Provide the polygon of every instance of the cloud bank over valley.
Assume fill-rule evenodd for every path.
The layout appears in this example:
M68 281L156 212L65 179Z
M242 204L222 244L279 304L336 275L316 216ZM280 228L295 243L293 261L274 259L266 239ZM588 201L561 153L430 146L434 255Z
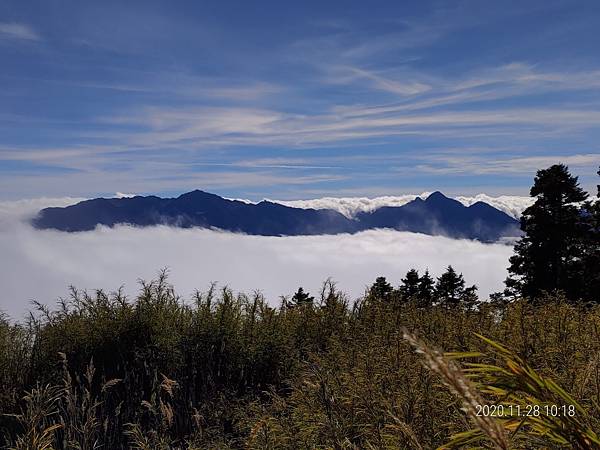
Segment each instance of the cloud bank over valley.
M411 194L396 196L384 196L372 198L364 197L349 197L345 198L331 197L326 197L307 200L269 200L287 206L301 208L328 209L332 209L339 212L347 217L351 218L362 212L369 212L385 206L401 206L417 198L426 199L432 192L424 192L417 195ZM484 194L478 194L474 196L460 196L452 197L465 205L469 206L479 201L484 202L504 212L514 218L518 219L524 209L531 205L533 201L531 197L515 196L499 196L495 197Z
M81 289L98 289L114 290L123 284L128 295L136 295L139 279L151 280L163 268L170 268L170 280L184 299L188 299L195 289L205 289L214 281L240 291L262 290L271 304L278 304L280 295L290 295L300 286L314 293L329 276L353 299L361 295L376 276L384 275L396 286L409 268L428 269L434 275L439 275L449 263L463 273L468 283L477 284L483 297L501 288L512 247L500 244L484 244L472 241L386 230L372 230L353 235L278 237L249 236L203 229L179 229L161 226L141 229L122 225L111 229L101 227L91 232L67 233L34 230L25 220L41 208L47 206L64 206L80 200L70 198L28 200L0 203L0 282L3 287L0 308L15 318L22 318L33 300L52 305L60 297L67 296L69 284Z

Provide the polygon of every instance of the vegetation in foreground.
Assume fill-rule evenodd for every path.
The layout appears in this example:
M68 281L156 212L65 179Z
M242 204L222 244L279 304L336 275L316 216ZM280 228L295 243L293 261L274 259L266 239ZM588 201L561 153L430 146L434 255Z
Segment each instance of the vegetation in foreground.
M39 316L25 325L12 325L5 321L0 325L1 429L4 448L30 449L213 448L299 449L312 448L385 448L432 449L452 441L456 446L474 443L492 448L599 448L593 430L600 430L600 307L570 304L559 295L543 297L536 305L526 302L450 307L443 303L423 308L417 299L404 297L398 289L381 298L382 279L363 299L351 305L329 281L316 300L286 301L278 309L268 306L261 295L234 295L229 289L198 294L193 305L184 305L163 276L143 286L137 300L128 303L120 294L74 292L60 311ZM473 413L473 404L572 405L577 409L573 424L563 417L498 418L485 417L483 423ZM485 426L496 428L507 445L501 446L485 432ZM500 351L476 332L511 349ZM441 356L436 349L452 352Z

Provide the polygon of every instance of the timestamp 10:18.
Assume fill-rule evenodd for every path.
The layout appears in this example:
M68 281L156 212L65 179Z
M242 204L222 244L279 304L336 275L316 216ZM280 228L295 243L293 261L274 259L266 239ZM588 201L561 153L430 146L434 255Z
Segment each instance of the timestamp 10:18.
M574 405L558 405L554 404L540 405L534 404L530 405L496 404L490 405L476 405L476 416L497 417L538 417L542 416L559 417L574 417L576 414L576 409Z

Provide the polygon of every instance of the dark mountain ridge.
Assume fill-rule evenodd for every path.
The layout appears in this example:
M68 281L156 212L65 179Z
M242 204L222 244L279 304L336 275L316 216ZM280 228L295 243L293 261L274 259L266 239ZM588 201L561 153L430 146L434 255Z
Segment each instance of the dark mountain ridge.
M492 242L504 237L518 235L518 221L484 202L478 202L468 207L435 191L425 200L418 198L404 205L395 207L382 207L370 212L360 212L353 220L331 209L304 209L291 207L267 201L251 204L236 200L230 200L211 193L196 190L174 198L162 198L154 196L139 196L124 198L100 198L83 201L72 206L44 208L32 221L33 226L39 229L54 229L67 232L89 231L100 225L112 227L120 223L143 227L157 225L165 225L186 228L196 227L217 229L254 235L279 236L353 233L370 229L385 228L458 238L475 239L486 242Z
M359 213L356 217L365 229L376 228L390 228L434 235L445 235L451 237L474 239L485 241L495 241L502 237L518 235L518 221L499 210L483 202L477 202L467 207L458 201L447 197L439 192L434 192L425 201L418 197L414 200L404 205L396 207L381 207L373 211Z

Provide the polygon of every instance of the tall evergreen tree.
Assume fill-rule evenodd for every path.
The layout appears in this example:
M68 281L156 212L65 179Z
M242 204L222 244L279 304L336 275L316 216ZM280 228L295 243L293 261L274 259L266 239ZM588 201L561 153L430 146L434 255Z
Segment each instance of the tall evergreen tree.
M577 177L572 176L565 165L559 164L537 172L530 195L537 198L535 203L524 211L521 220L521 229L525 235L515 244L515 253L510 259L509 276L506 281L507 292L535 299L542 291L562 290L571 298L578 297L580 290L575 267L581 255L580 243L583 232L579 204L587 198L587 194L580 188Z
M466 309L469 310L473 310L478 303L477 288L474 284L464 289L461 296L460 301L461 305Z
M582 214L586 229L585 238L581 245L582 256L580 262L580 272L581 278L578 283L582 287L583 293L583 298L588 301L592 301L596 303L600 303L600 185L597 185L597 194L595 200L586 202L583 208ZM600 176L600 170L596 173Z
M419 292L419 286L420 278L417 270L411 268L407 273L405 277L401 281L400 292L405 299L408 299L417 297Z
M465 282L462 274L458 274L450 264L445 272L438 279L435 288L435 294L438 302L443 305L449 307L454 307L458 306L464 293L465 286Z
M372 296L378 299L387 301L391 300L394 289L390 283L388 283L385 277L377 277L375 283L371 287L369 291Z
M432 306L433 302L434 292L435 283L433 277L431 277L427 269L424 274L420 277L419 281L418 292L417 296L419 300L419 307L428 307Z

